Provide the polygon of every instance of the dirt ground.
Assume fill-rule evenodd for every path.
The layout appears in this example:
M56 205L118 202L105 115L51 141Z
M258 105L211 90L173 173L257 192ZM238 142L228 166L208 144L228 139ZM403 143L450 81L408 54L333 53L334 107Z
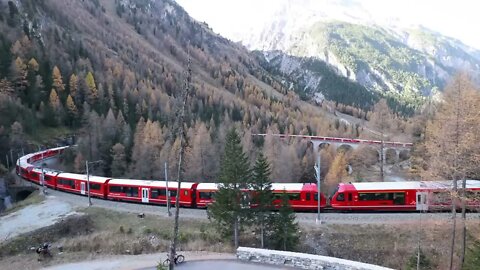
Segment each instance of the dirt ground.
M0 217L0 241L6 241L19 235L39 229L53 224L63 218L76 214L70 205L66 203L58 201L51 197L46 197L48 198L38 204L32 205L10 213Z
M15 212L0 217L0 231L6 239L0 242L0 269L38 269L44 267L48 269L131 269L150 267L166 257L173 224L173 220L167 217L150 215L140 218L135 213L119 212L109 209L92 207L88 208L72 208L54 201L54 207L48 199L40 203L26 206ZM303 252L331 256L385 266L397 269L406 269L407 261L414 256L419 244L422 250L431 263L431 269L445 269L447 264L450 239L451 221L447 219L432 219L426 218L417 222L377 224L324 224L319 226L305 223L301 224L301 241L298 251ZM187 260L213 258L225 259L231 258L234 250L229 239L222 239L208 220L200 219L182 218L179 239L179 250L186 255ZM32 249L44 242L52 242L53 260L37 261L37 255ZM469 234L468 243L480 236L480 220L471 219L467 222ZM241 235L241 246L258 247L258 241L253 234L246 231ZM458 221L458 233L462 223ZM197 252L185 252L193 250Z

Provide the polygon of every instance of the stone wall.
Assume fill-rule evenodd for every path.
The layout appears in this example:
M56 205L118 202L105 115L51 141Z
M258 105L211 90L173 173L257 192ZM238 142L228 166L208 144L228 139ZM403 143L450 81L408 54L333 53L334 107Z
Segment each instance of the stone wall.
M237 248L237 258L241 260L259 263L294 267L298 269L312 269L335 270L392 270L392 269L370 264L363 263L330 257L324 256L301 253L272 250L242 247Z

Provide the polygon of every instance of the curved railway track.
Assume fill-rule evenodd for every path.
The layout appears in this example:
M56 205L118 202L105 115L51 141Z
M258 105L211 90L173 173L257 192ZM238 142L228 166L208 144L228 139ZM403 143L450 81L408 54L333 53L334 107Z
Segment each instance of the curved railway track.
M353 213L335 212L330 209L322 209L321 218L322 222L328 224L391 224L414 223L420 220L447 220L451 218L451 214L446 212L434 213L404 212L361 212ZM137 213L143 213L150 215L167 216L167 210L166 206L160 205L137 203L107 200L92 197L93 206L117 211L121 211ZM77 207L86 207L89 205L87 197L79 194L74 194L52 189L48 189L48 195ZM181 207L181 218L207 219L206 209L186 208ZM316 224L317 212L296 212L297 221L304 224ZM480 219L480 213L470 213L467 219ZM33 166L46 160L44 158L30 162ZM55 155L45 157L51 160L57 159ZM32 182L25 180L21 180L31 184ZM17 165L22 162L17 161Z

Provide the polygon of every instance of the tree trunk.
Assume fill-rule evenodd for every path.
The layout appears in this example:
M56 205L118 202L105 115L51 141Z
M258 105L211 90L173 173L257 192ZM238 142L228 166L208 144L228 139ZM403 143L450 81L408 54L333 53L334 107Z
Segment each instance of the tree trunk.
M456 229L456 206L457 186L457 181L453 179L453 187L452 206L452 220L453 218L452 227L451 245L450 248L450 256L449 269L452 270L453 268L454 251L455 247Z
M236 250L239 246L239 241L238 237L239 231L238 233L239 227L239 217L236 215L235 214L234 221L234 242L235 248Z
M261 229L261 247L263 250L264 246L264 221L262 216L261 225L260 223Z
M185 148L185 136L186 138L184 122L186 106L190 88L191 73L190 64L190 58L188 58L187 71L187 77L185 81L185 87L183 95L182 106L180 110L180 116L178 120L179 125L180 147L179 158L177 172L177 182L178 182L176 195L175 208L175 212L174 227L170 249L169 257L170 261L169 266L169 270L173 270L175 266L175 261L177 240L178 236L179 224L179 205L181 182L181 175L182 171L183 159ZM167 200L171 200L170 199L167 193Z
M460 264L460 269L462 269L464 261L466 249L466 189L466 179L462 179L462 195L461 199L462 215L462 234L461 245Z

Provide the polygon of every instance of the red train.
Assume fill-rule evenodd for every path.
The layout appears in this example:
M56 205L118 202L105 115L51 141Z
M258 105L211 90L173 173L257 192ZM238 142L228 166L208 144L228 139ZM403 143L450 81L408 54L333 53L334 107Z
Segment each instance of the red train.
M320 193L320 202L321 208L330 207L334 210L345 211L402 211L441 210L450 209L452 203L450 193L452 182L423 182L413 181L411 182L387 182L345 183L339 184L328 205L325 195ZM179 203L182 207L204 208L213 202L215 193L218 189L218 183L208 183L182 182L179 191L176 182L170 182L168 187L166 181L119 179L95 176L89 176L90 195L99 198L113 200L165 205L168 199L174 205L177 192L180 192ZM306 211L311 210L316 211L318 207L318 193L316 184L288 183L272 183L272 190L275 197L274 204L280 205L280 197L284 192L288 196L290 204L294 210ZM53 189L84 195L88 192L86 175L67 173L43 168L43 184ZM25 179L42 185L42 170L32 163L50 158L62 153L66 147L60 147L23 156L17 160L16 169L17 174ZM467 205L469 209L474 210L480 208L480 180L467 180ZM254 195L250 190L244 190L244 197L249 198Z

